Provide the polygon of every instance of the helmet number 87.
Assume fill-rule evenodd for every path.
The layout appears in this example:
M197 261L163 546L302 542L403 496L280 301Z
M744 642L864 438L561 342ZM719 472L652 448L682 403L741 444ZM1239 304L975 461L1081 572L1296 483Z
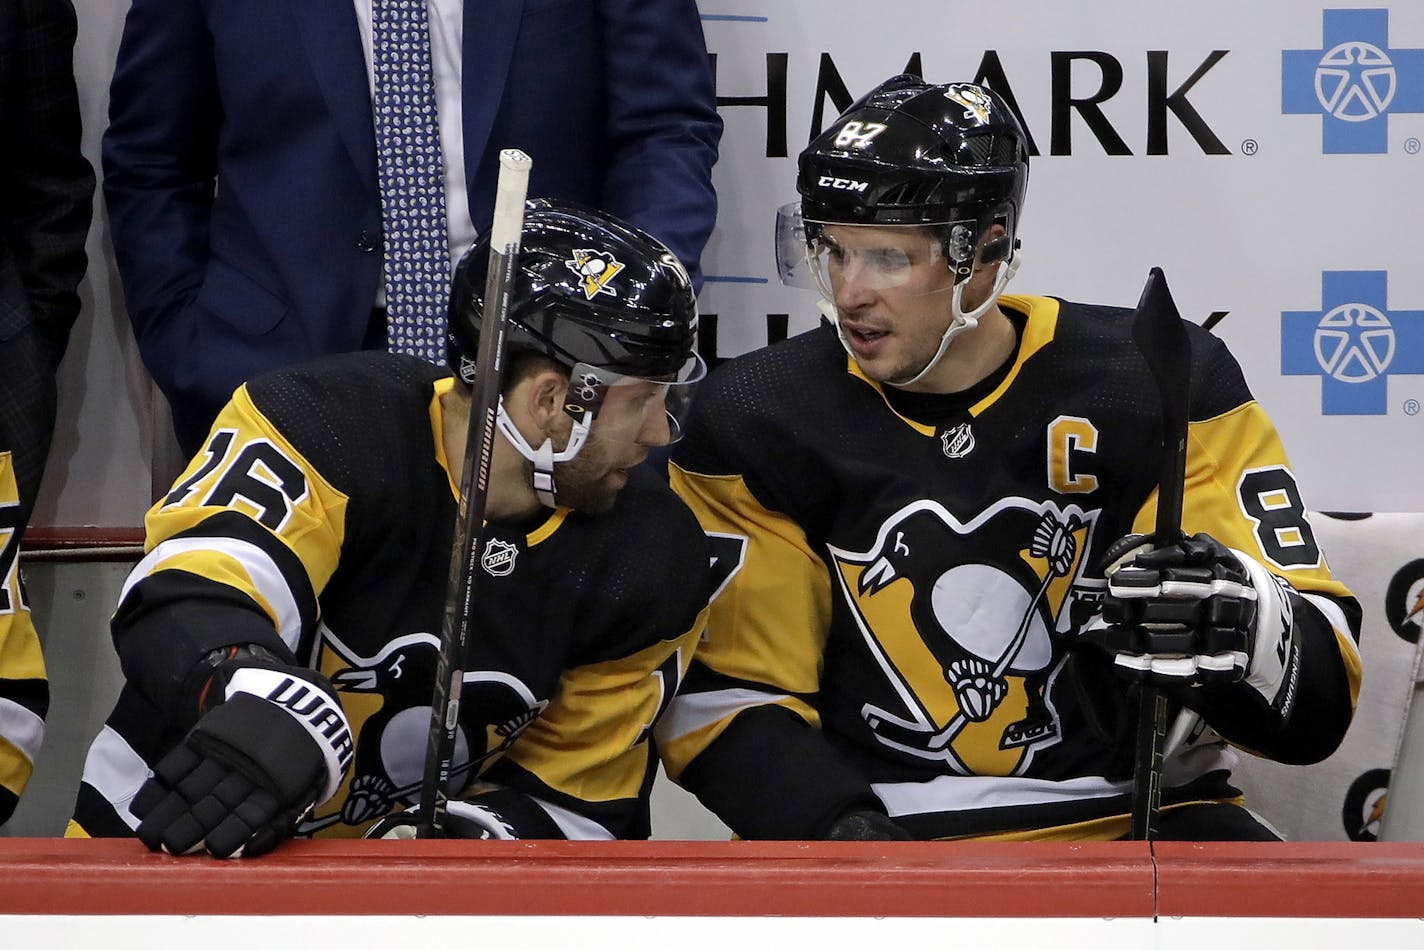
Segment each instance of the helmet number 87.
M863 148L867 145L886 128L886 124L858 121L849 121L839 131L835 140L835 146L844 148L848 147Z

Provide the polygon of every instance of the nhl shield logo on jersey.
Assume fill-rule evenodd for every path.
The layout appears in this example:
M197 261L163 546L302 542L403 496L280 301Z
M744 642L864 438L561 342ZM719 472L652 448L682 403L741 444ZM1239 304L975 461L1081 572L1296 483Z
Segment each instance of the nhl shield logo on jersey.
M966 421L942 432L940 438L944 454L949 458L954 459L962 458L970 454L975 447L975 440L970 423Z
M1061 728L1045 689L1064 652L1055 641L1073 598L1090 592L1076 590L1097 513L1010 497L963 523L936 502L919 500L882 522L874 545L862 553L831 549L841 596L854 613L867 647L888 681L883 704L866 703L862 719L881 744L910 755L945 762L962 774L1009 775L1026 767L1035 749L1056 742Z
M493 576L506 576L513 572L518 551L516 545L493 538L489 538L481 558L481 566L489 574Z
M610 253L592 249L574 249L573 259L565 261L566 266L580 277L579 284L587 299L592 300L599 294L617 296L616 290L611 286L611 281L625 266Z

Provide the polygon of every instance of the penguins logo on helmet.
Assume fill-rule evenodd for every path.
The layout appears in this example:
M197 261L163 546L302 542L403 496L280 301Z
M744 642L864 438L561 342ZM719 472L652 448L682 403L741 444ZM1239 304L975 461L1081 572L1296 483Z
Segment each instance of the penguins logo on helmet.
M946 89L944 95L965 108L964 119L976 118L981 124L986 124L990 121L991 101L978 86L964 84L951 84Z
M612 254L591 249L573 249L573 260L565 261L566 266L579 276L581 287L587 299L592 300L599 294L616 296L617 292L610 284L612 280L625 267Z

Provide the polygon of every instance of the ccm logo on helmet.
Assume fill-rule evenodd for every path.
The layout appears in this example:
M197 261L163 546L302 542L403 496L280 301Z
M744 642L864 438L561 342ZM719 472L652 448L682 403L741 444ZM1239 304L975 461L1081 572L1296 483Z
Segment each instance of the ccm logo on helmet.
M865 192L868 187L868 182L850 180L827 175L819 178L817 186L856 192Z

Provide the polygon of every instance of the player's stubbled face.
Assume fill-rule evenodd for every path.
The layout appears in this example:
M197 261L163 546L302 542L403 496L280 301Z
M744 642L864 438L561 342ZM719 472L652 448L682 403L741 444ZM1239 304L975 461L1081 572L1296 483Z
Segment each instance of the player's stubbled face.
M823 236L829 248L827 268L843 338L866 376L882 383L914 377L933 357L951 320L952 275L927 228L907 227L827 226Z
M608 511L628 479L628 470L646 459L650 449L669 444L671 436L666 413L666 386L651 382L637 381L610 387L597 413L584 446L574 458L555 467L555 481L560 502L578 510L595 513Z

